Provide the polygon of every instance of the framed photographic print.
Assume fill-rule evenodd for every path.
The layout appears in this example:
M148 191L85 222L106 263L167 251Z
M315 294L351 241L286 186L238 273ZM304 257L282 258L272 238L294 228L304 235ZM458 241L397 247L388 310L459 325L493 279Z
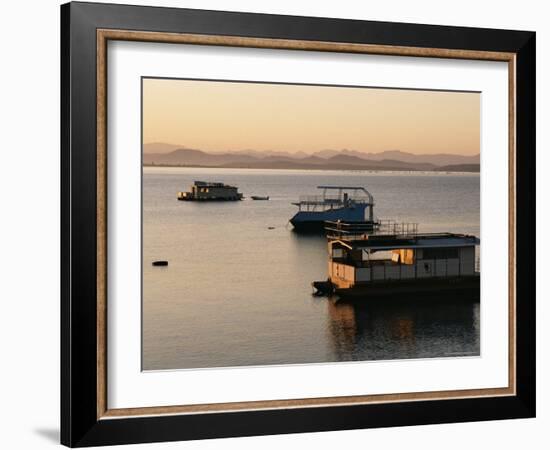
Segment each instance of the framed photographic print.
M535 33L531 32L70 2L61 7L62 110L62 306L61 329L62 373L62 443L70 447L531 417L535 416Z

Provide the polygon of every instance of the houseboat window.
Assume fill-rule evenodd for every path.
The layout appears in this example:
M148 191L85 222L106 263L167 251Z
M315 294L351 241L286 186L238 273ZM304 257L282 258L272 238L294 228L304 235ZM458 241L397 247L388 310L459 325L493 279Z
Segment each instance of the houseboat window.
M424 248L423 251L423 259L455 259L459 257L458 248Z
M393 255L391 250L387 250L371 251L370 254L368 250L364 250L362 255L362 259L365 260L369 260L373 261L380 260L392 260Z

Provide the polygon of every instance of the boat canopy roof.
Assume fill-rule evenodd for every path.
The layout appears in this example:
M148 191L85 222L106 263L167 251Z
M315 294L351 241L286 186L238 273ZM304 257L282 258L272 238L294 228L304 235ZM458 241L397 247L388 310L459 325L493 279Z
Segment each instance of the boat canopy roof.
M234 186L228 185L221 182L200 181L198 181L197 179L195 182L194 180L194 185L198 187L220 187L231 188L235 188Z
M399 236L367 236L363 239L357 240L336 239L331 241L332 246L336 244L351 249L382 250L411 249L434 248L465 247L468 246L480 245L480 240L476 236L463 234L447 233L432 233L430 234L419 234L410 238L403 238Z
M361 190L365 191L365 188L363 187L351 186L330 186L320 185L322 186L317 186L318 189L326 189L345 190Z
M357 204L361 204L374 205L374 198L364 187L332 186L321 185L316 187L323 190L323 195L303 195L299 197L299 201L292 204L297 206L306 205L344 205L346 199L352 201ZM353 193L349 196L343 191L353 191ZM328 190L332 191L331 193L325 192ZM337 193L333 193L333 191L338 191Z

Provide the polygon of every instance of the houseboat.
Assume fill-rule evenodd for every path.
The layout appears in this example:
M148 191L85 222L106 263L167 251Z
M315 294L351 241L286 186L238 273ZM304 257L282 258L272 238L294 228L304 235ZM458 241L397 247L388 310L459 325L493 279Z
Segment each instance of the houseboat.
M335 295L341 298L351 298L364 299L384 297L406 298L409 296L434 294L440 297L459 294L462 298L479 299L480 285L480 275L476 265L476 247L480 242L478 238L472 235L453 233L418 233L418 223L399 223L391 221L380 221L378 228L372 232L366 225L337 222L327 223L328 256L328 280L313 283L317 295Z
M374 198L365 188L353 186L318 186L317 188L322 191L321 195L313 195L301 196L298 202L291 203L299 208L298 212L289 220L296 231L307 232L325 232L325 221L340 221L348 223L361 223L374 228L376 223L374 217Z
M238 187L227 185L220 182L214 182L194 181L190 191L186 192L178 192L177 196L178 200L187 201L235 201L242 200L243 196L242 194L238 192Z

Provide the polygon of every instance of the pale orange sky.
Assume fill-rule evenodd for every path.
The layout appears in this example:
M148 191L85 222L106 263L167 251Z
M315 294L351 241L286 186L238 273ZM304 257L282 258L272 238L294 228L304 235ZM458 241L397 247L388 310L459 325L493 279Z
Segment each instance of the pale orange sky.
M245 149L313 152L326 149L344 149L372 152L398 150L420 154L446 153L473 155L480 152L480 95L476 93L421 91L393 89L332 87L183 80L143 79L143 143L161 142L209 151L233 151Z

